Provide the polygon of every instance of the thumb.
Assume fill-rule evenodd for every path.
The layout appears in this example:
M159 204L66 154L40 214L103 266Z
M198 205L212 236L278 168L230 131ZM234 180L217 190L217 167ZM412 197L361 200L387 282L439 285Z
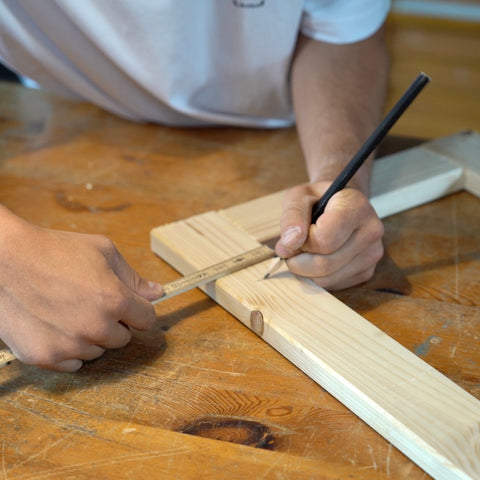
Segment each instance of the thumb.
M163 287L160 283L147 280L144 279L137 274L138 278L134 288L132 290L136 293L149 301L155 300L163 296L165 292L164 291Z
M164 295L164 291L163 287L160 283L147 280L140 275L130 266L119 252L117 254L114 270L118 278L131 290L136 294L150 301L156 300Z
M291 256L300 250L305 241L306 237L300 225L288 225L281 233L280 239L277 244L275 249L277 254L282 258L287 258Z
M155 300L163 296L164 294L163 286L159 283L147 280L140 276L136 271L132 269L131 282L125 282L130 289L140 296L144 298L149 301Z
M310 225L310 217L311 205L309 197L304 194L302 190L298 189L292 189L284 196L283 208L280 220L281 236L275 248L277 254L283 258L287 258L299 252L300 251L308 236Z

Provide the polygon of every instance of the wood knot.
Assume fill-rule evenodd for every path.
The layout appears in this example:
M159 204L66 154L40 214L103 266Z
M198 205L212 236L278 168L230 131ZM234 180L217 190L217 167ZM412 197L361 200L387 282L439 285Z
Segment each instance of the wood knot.
M262 336L264 332L264 325L263 314L258 310L253 310L250 315L250 326L251 328L257 335Z
M185 426L178 430L179 432L191 435L223 441L264 449L273 449L275 441L274 437L268 427L259 422L235 417L210 415L200 418Z

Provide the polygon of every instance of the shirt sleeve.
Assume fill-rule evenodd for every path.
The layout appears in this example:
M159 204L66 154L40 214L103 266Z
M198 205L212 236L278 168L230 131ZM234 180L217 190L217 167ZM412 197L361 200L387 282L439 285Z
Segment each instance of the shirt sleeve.
M338 44L353 43L367 38L376 32L384 22L390 9L390 0L306 0L305 3L300 26L300 30L303 34L316 40Z

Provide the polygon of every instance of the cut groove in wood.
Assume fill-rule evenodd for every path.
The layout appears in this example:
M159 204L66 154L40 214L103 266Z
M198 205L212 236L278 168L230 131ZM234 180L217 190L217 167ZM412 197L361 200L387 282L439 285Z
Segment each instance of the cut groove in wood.
M323 387L432 476L439 479L480 478L480 402L457 385L327 292L308 280L291 275L285 267L268 280L263 279L269 260L225 277L203 288L212 298ZM153 229L151 233L152 250L185 275L256 247L259 243L278 235L281 192L218 212L211 212ZM480 136L471 132L428 143L399 154L386 157L375 162L372 181L373 203L380 216L389 215L464 188L469 181L475 192ZM457 159L456 149L462 152Z

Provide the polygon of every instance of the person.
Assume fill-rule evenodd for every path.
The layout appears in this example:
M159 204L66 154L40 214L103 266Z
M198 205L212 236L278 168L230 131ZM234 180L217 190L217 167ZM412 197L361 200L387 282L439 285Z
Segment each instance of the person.
M389 64L384 38L384 23L390 7L388 0L204 0L195 3L188 0L44 0L0 0L0 58L16 73L34 80L43 88L91 102L112 113L134 121L184 127L218 125L267 128L282 128L296 123L310 182L287 190L280 222L281 236L275 248L293 273L308 277L328 290L344 289L370 279L383 253L383 226L368 201L369 163L362 167L344 190L335 195L315 225L309 225L311 207L374 129L383 114ZM123 347L131 338L130 328L148 329L155 323L155 312L150 302L163 294L162 285L144 279L129 266L109 239L100 236L50 230L28 223L3 206L0 210L0 336L18 358L25 363L60 371L76 371L84 361L99 357L106 349Z

